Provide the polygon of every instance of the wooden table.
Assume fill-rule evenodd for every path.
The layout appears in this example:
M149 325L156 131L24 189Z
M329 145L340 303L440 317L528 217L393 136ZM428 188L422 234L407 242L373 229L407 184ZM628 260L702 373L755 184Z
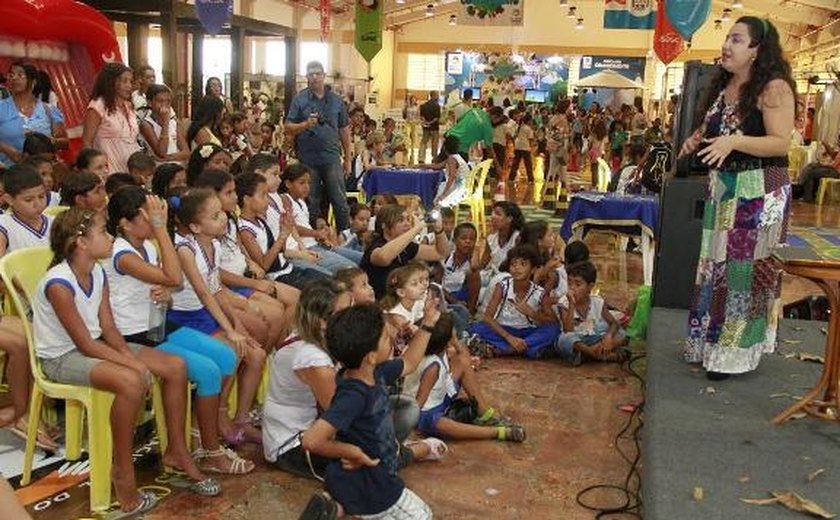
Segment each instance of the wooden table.
M827 298L830 309L830 316L825 349L825 361L820 379L811 391L797 402L775 417L772 422L780 425L796 413L803 412L820 419L840 420L840 355L840 260L819 258L812 250L804 255L800 254L802 248L787 247L777 250L774 256L782 262L785 272L811 280L821 287Z

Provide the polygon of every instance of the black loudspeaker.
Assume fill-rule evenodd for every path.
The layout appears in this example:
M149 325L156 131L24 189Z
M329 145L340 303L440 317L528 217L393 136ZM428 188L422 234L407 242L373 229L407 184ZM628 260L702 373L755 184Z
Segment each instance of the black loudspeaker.
M678 155L684 141L702 124L707 106L713 101L709 97L716 94L710 92L712 80L719 70L719 66L695 61L690 61L685 64L682 88L676 109L673 134L674 140L674 155ZM690 157L684 157L675 162L676 166L676 176L684 177L692 174L693 168ZM706 174L706 170L700 173Z
M703 213L707 178L695 177L686 178L672 178L666 181L662 190L659 221L659 232L656 242L656 249L654 269L653 306L688 310L693 294L702 233Z

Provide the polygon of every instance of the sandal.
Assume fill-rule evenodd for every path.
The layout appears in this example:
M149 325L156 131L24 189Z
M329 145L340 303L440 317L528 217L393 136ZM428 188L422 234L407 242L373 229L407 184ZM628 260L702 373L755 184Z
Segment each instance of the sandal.
M214 497L220 494L221 490L220 484L215 479L208 477L200 481L192 480L183 473L179 471L166 472L167 478L167 483L175 488L186 489L200 496Z
M48 452L54 452L58 450L59 446L39 425L36 436L35 445L42 450ZM8 427L8 431L25 442L27 440L26 429L26 425L21 426L19 422L12 426Z
M471 355L484 359L489 359L495 357L496 351L492 345L483 341L477 337L474 337L467 346Z
M315 493L310 499L298 520L334 520L338 518L338 506L331 498L321 493Z
M215 465L199 464L199 468L202 472L229 475L242 475L247 474L254 470L255 466L253 462L240 457L235 451L222 447L218 449L210 451L202 449L196 451L195 457L198 461L221 456L225 456L230 463L227 469L222 469Z
M497 440L521 443L526 439L526 433L523 426L514 424L509 426L500 426L498 429Z
M513 425L512 420L508 417L497 412L493 407L488 407L482 416L476 418L473 422L473 424L481 426L509 426Z
M131 518L145 513L153 509L157 504L159 500L156 494L148 491L140 492L140 499L136 506L129 511L121 510L112 515L106 515L107 520L119 520Z

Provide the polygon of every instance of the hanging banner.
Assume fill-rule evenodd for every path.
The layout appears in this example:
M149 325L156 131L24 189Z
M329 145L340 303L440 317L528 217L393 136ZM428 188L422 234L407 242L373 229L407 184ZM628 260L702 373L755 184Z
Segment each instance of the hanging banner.
M229 22L233 14L233 0L196 0L195 5L196 14L205 30L212 35L218 34L222 29L225 24Z
M712 4L711 0L664 0L663 4L667 18L675 29L682 37L685 41L690 41L693 35L705 22L709 14Z
M657 18L653 44L654 51L658 57L664 64L668 65L682 53L685 48L685 42L669 21L665 13L665 9L663 4L663 0L658 0Z
M461 0L462 8L458 18L458 24L473 26L524 26L524 0Z
M360 54L364 57L366 61L370 62L382 48L382 0L356 0L355 19L355 47Z
M321 0L320 7L320 21L321 23L320 27L321 31L320 37L322 42L325 42L328 38L330 30L330 0Z
M654 0L605 0L604 25L604 29L639 29L648 30L654 28L656 12Z

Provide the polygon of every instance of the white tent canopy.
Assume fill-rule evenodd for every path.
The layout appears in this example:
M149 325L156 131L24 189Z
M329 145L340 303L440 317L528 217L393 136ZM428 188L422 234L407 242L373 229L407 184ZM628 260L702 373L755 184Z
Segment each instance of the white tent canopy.
M603 88L626 89L644 89L644 85L629 79L612 70L604 70L576 82L574 86L581 88Z

